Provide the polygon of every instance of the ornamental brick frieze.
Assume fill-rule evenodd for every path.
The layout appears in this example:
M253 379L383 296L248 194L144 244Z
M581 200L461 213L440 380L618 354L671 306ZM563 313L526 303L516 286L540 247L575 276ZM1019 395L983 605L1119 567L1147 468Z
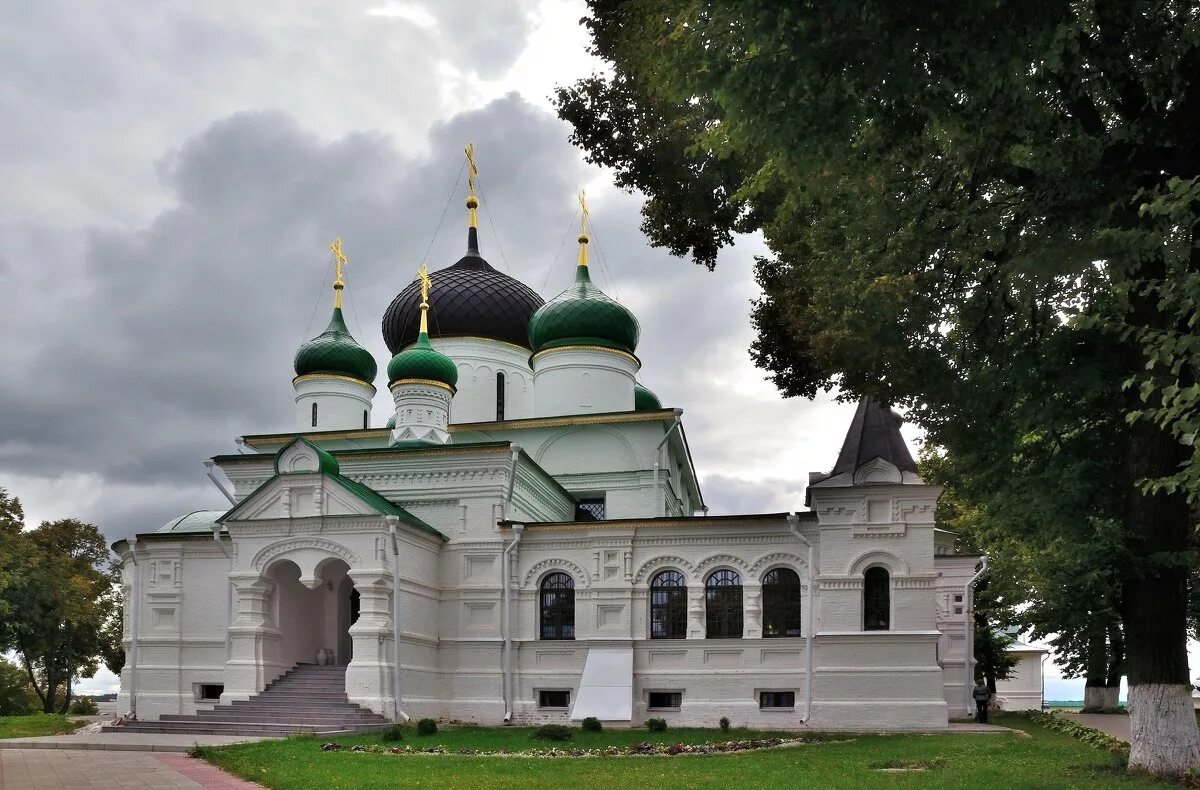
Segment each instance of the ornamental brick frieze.
M748 571L748 576L757 577L769 566L786 564L798 570L804 569L805 573L801 574L802 577L807 576L807 561L794 554L783 552L777 552L762 556L752 564Z
M861 576L845 577L835 577L819 576L817 580L818 590L861 590L863 585L863 580Z
M724 566L729 566L737 569L744 574L748 571L748 567L745 561L735 555L729 554L717 554L709 557L695 564L694 569L697 574L703 575L709 570Z
M676 556L659 556L644 562L633 575L632 580L634 584L643 584L650 574L662 568L670 568L679 570L684 573L685 577L693 575L695 571L693 564L684 558Z
M551 570L563 570L570 573L578 586L590 587L592 579L590 575L579 565L569 560L553 558L540 561L529 568L524 577L523 586L528 588L535 578Z
M936 587L937 576L924 574L918 575L914 574L909 576L892 576L892 583L896 589L930 589Z
M260 550L251 561L251 566L257 570L262 571L273 559L290 552L300 550L314 550L328 553L345 561L352 569L361 567L362 561L358 555L344 546L335 542L313 537L300 537L275 543Z

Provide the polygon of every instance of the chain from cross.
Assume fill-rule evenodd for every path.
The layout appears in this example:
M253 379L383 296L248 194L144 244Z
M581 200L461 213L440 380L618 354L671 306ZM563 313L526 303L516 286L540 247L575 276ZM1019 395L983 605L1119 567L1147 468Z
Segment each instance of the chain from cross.
M467 162L469 191L472 196L475 194L476 186L476 179L478 171L474 158L475 147L473 142L467 144L464 150Z
M581 233L586 233L586 227L590 213L586 203L586 198L585 191L581 190L578 195L578 199L581 209L580 229Z

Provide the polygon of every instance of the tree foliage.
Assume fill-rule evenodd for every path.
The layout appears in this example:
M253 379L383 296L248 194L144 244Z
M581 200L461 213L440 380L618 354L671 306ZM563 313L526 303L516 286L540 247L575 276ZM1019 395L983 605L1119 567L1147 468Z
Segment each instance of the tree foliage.
M112 619L115 602L116 567L103 535L96 526L71 519L44 522L34 529L24 529L15 516L0 526L0 552L6 557L7 585L0 590L0 604L9 614L0 621L0 649L14 651L45 713L64 713L70 705L72 680L94 676L102 656L114 649L106 640L113 637L104 627ZM18 503L8 512L22 515Z
M1118 605L1124 627L1131 692L1186 683L1187 582L1194 559L1189 503L1200 491L1200 385L1195 377L1197 299L1200 295L1200 17L1194 2L1168 0L832 2L591 0L585 24L612 71L559 90L558 108L592 161L614 168L620 185L646 193L644 220L650 240L711 267L737 232L760 230L774 254L756 267L764 295L752 314L760 336L752 352L785 394L809 396L833 386L900 404L967 474L986 484L992 466L1033 454L1052 475L1026 482L1042 494L1013 500L1004 522L1017 531L1051 523L1048 539L1068 553L1089 545L1078 537L1119 525L1114 550L1122 561ZM1094 441L1110 455L1093 455L1105 487L1117 466L1115 495L1077 524L1059 534L1052 487L1089 471L1084 448ZM1134 706L1133 766L1180 772L1200 763L1200 734L1191 726L1153 743L1140 737L1145 720L1162 712Z

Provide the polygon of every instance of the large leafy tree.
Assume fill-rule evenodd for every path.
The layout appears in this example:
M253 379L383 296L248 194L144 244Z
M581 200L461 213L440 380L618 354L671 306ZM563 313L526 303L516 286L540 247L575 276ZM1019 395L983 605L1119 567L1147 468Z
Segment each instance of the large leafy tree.
M104 627L112 620L115 603L116 568L104 537L96 526L72 519L44 522L34 529L23 529L16 518L0 532L6 556L9 584L0 590L0 604L9 614L0 619L0 649L14 651L45 713L67 712L74 679L92 677L99 667L101 658L112 651L112 633Z
M974 457L973 473L988 468L976 447L1008 457L1029 432L992 428L1009 410L1061 409L1063 424L1081 426L1096 416L1078 381L1093 383L1107 406L1099 425L1117 428L1110 448L1119 463L1120 599L1132 712L1131 765L1169 774L1200 766L1200 740L1191 706L1186 650L1189 572L1194 563L1190 503L1199 489L1196 301L1200 293L1200 14L1194 1L1089 0L774 2L770 0L591 0L586 26L612 71L558 91L559 110L592 161L614 168L619 184L645 193L644 227L652 241L709 266L737 232L761 230L774 254L757 268L765 297L756 307L756 357L786 394L810 395L833 386L906 405L934 442L955 457Z

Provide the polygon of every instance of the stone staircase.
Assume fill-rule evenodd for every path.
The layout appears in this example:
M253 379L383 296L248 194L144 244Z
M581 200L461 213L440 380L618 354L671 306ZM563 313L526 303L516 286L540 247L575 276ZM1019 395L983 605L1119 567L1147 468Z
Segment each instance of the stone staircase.
M300 664L272 682L260 693L249 699L200 711L194 715L162 715L157 721L133 722L118 726L105 726L102 731L255 736L284 736L301 732L327 735L377 729L389 724L388 719L348 701L345 689L346 666L323 666Z

